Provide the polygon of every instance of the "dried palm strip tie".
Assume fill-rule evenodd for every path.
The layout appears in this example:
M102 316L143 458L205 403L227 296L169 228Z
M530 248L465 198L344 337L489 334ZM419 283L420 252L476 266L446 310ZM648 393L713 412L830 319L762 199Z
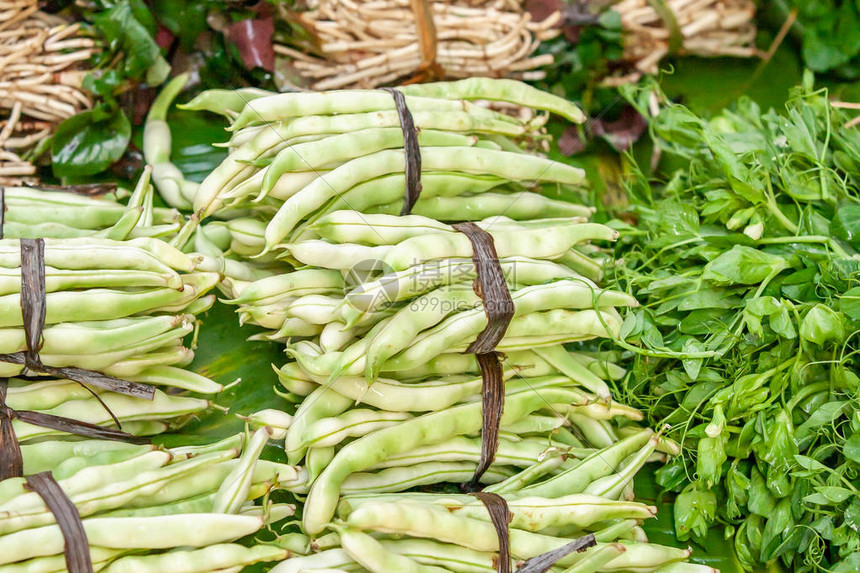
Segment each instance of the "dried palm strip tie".
M528 560L518 568L517 573L546 573L557 562L564 557L574 552L581 552L595 545L596 541L593 534L588 534L561 547L536 556Z
M389 92L393 97L400 122L403 135L405 158L405 190L404 203L399 215L409 215L420 196L422 188L421 179L421 155L417 137L419 132L415 125L412 115L406 104L404 95L400 91L390 88L381 88L385 91Z
M35 181L35 166L29 161L33 149L50 135L59 123L92 106L92 98L81 88L84 77L90 72L85 66L98 46L93 39L81 36L79 24L66 22L65 18L39 11L38 0L5 0L0 9L0 108L8 117L0 123L0 182L10 184Z
M28 487L39 495L53 514L63 536L65 545L64 552L66 566L68 573L93 573L93 569L87 536L77 508L49 472L43 472L28 477L26 481Z
M513 515L510 511L506 500L498 494L485 492L475 492L471 494L477 498L485 505L497 534L499 543L499 555L496 564L498 573L510 573L512 568L511 552L510 547L510 523L513 519Z
M482 374L482 446L480 459L471 485L477 487L482 476L492 463L499 443L499 428L504 406L504 382L499 354L495 350L505 333L514 315L515 309L496 251L492 235L472 222L453 224L454 229L466 235L472 244L473 252L473 262L476 272L474 286L476 293L482 300L488 324L465 351L476 354Z
M558 36L561 17L557 11L541 22L533 22L522 0L381 0L368 2L360 0L307 0L301 7L289 9L279 4L280 15L290 23L306 31L313 41L303 43L298 33L284 39L292 45L275 45L275 54L288 59L297 72L313 89L326 90L349 86L374 87L417 75L424 79L463 78L476 76L513 77L521 79L541 79L546 74L538 69L553 62L553 55L533 56L540 43Z
M603 81L607 85L619 85L635 81L644 74L657 74L660 61L670 53L687 54L711 57L721 56L751 57L760 55L754 44L756 30L754 22L755 6L753 0L623 0L614 4L611 9L619 13L622 21L624 49L623 59L634 67L633 71L624 71Z
M46 300L44 246L44 239L20 239L21 265L21 307L28 351L9 354L0 354L0 361L25 365L27 369L36 372L69 379L84 384L91 384L107 390L135 397L152 400L156 391L153 386L124 380L96 372L74 367L57 368L42 364L38 354L42 344L42 334L46 317Z

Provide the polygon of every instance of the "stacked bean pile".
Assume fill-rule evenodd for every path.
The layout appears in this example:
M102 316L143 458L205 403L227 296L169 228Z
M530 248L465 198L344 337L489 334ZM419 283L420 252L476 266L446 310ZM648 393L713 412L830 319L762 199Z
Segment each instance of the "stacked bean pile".
M175 233L181 225L178 212L154 207L147 173L124 206L113 200L84 197L67 192L7 187L3 195L5 207L5 237L0 243L0 355L14 355L28 350L22 310L21 248L19 238L44 238L45 290L45 321L38 355L42 364L52 368L77 367L126 380L157 386L153 400L110 392L96 386L84 386L59 376L31 378L42 373L13 361L0 361L0 374L11 378L5 403L14 410L28 410L100 425L122 422L124 431L139 435L151 435L175 426L210 405L208 400L185 395L177 390L203 394L219 393L223 386L207 378L182 369L194 356L183 340L195 330L196 315L212 306L216 297L207 293L219 282L220 274L200 270L208 261L200 254L185 254L157 237ZM13 423L18 440L24 442L64 433L16 419Z
M225 220L203 224L195 238L233 258L245 276L227 276L222 285L244 321L266 327L265 338L285 342L291 361L278 370L286 397L300 403L285 435L288 462L306 465L308 496L302 508L302 530L293 549L308 556L279 564L276 571L495 571L502 552L487 510L473 497L408 491L420 486L438 492L448 483L476 483L505 497L513 514L510 538L513 559L527 560L593 532L599 545L560 562L571 571L711 571L690 565L667 565L688 558L689 552L647 543L639 523L654 514L651 508L631 502L633 477L646 461L677 452L677 446L636 425L641 413L611 400L605 379L623 375L608 354L565 349L564 344L619 335L621 320L617 308L637 304L628 294L600 289L600 244L617 238L613 229L586 221L591 209L549 199L533 191L582 184L584 172L523 150L535 137L543 137L541 128L469 103L466 99L506 101L581 119L581 113L570 103L510 80L475 80L401 88L419 133L422 191L410 215L398 216L409 177L401 120L391 93L367 91L265 95L257 92L203 93L189 107L219 111L233 118L230 156L201 184L192 200L196 219L214 215ZM495 350L503 352L504 404L494 462L484 471L482 387L486 372L477 356L464 352L489 323L483 293L478 291L471 238L446 222L471 220L491 236L515 314Z
M91 559L95 570L113 573L157 573L237 572L256 562L282 560L290 555L287 550L271 545L244 546L231 542L260 531L265 525L293 515L295 506L263 500L272 490L297 487L302 481L298 468L258 459L273 430L265 426L248 438L241 434L213 444L162 450L152 446L95 440L73 441L45 441L22 447L27 475L51 469L59 485L77 508L88 538ZM37 493L27 490L24 478L10 478L0 483L0 571L7 573L39 572L46 573L65 571L64 540L54 515Z

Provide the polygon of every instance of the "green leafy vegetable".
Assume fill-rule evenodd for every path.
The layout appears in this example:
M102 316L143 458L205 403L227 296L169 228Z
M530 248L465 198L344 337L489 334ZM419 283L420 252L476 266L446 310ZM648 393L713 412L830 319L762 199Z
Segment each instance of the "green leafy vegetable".
M860 137L828 103L826 92L811 90L809 79L794 93L784 113L764 112L751 100L742 100L732 109L709 121L678 105L667 105L651 121L652 134L662 153L659 172L647 175L631 159L623 181L631 201L628 212L607 214L638 221L638 227L619 243L616 255L625 265L614 268L616 286L635 294L643 305L626 315L622 332L631 353L631 375L617 385L618 398L640 404L653 424L670 423L669 435L684 444L684 454L655 473L659 485L677 493L674 516L677 536L703 540L710 526L723 525L744 568L753 569L779 562L795 571L851 570L860 544L857 528L860 523L860 379L857 375L860 328L860 260L856 249L860 232L860 188L856 172L842 171L860 156ZM648 114L649 89L630 97L642 114Z

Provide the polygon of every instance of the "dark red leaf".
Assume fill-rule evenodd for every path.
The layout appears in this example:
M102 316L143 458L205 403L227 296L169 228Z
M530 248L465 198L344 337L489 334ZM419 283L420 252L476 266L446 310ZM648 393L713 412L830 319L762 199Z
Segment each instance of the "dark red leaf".
M586 148L586 144L582 136L580 135L578 126L572 125L567 128L558 141L559 148L564 155L568 156L572 156L582 152Z
M611 121L607 121L600 119L593 123L592 129L594 134L603 138L618 151L625 151L642 135L647 127L647 122L645 118L631 106L627 106L622 111L618 119Z
M245 65L249 69L260 67L270 71L274 71L274 53L272 39L274 30L273 17L250 19L243 20L230 24L225 31L225 36L237 46Z

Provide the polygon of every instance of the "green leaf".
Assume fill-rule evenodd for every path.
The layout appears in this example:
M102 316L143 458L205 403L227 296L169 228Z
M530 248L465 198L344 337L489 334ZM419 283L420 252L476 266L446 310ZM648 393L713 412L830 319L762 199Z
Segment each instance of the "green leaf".
M777 335L790 340L796 338L797 335L789 310L783 306L778 313L771 316L769 322L771 328Z
M131 124L121 109L117 109L111 113L99 108L74 115L60 124L52 140L51 155L54 174L59 177L80 177L99 173L121 158L128 144L131 133Z
M788 263L781 257L741 245L736 245L729 251L724 253L706 265L702 277L707 280L711 280L720 284L742 284L751 285L758 284L788 267Z
M860 287L855 287L845 292L839 299L839 310L852 319L856 320L860 320Z
M842 204L837 208L831 224L831 232L833 236L849 243L854 247L860 249L860 205L852 204Z
M674 506L675 522L675 530L677 538L682 541L688 539L692 535L705 536L709 526L716 516L717 500L714 491L705 491L697 489L692 483L677 498Z
M120 0L109 9L97 14L93 19L97 28L105 37L112 51L124 53L123 70L128 77L142 78L150 68L156 66L162 70L165 62L153 36L154 24L149 11L139 0ZM151 24L152 31L147 27Z
M846 488L831 486L820 486L816 488L817 493L825 497L830 502L838 504L846 500L853 495L852 491Z
M823 464L812 458L806 456L800 455L795 455L794 457L796 462L803 468L807 470L812 470L827 471L828 468Z
M696 381L699 375L703 363L703 359L699 358L697 359L684 359L682 363L685 371L692 381ZM705 350L704 346L695 338L689 337L685 342L682 348L682 352L687 353L697 353Z
M801 322L800 329L800 334L801 338L815 344L822 345L829 341L833 341L838 343L844 340L845 333L841 317L837 312L822 304L817 304L808 312Z
M855 463L860 464L860 432L855 432L846 440L843 446L843 453L845 457Z

